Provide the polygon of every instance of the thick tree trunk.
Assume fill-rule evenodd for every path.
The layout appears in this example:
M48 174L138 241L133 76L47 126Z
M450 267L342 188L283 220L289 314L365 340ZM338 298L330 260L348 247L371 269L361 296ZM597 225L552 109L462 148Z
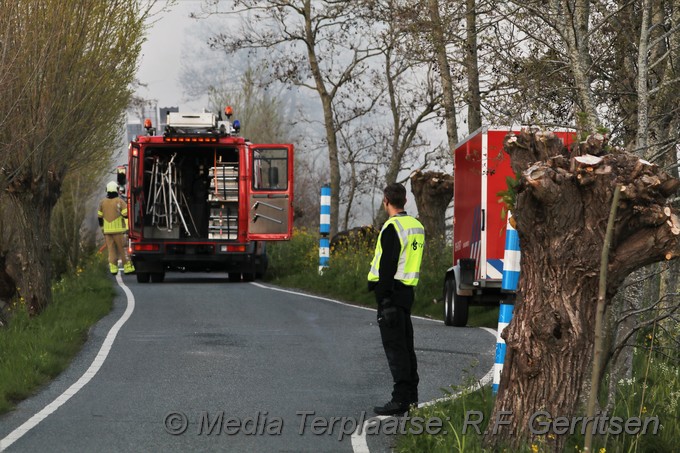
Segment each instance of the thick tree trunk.
M598 254L592 241L574 241L575 248L546 250L544 245L556 226L552 222L540 226L541 231L530 235L519 233L522 252L522 274L513 321L504 333L506 344L511 353L506 359L494 412L508 411L512 413L511 424L501 435L511 439L525 438L533 417L540 409L549 412L553 418L575 413L584 379L590 369L597 291L597 274L591 270L597 269ZM524 217L517 225L517 231L526 231L529 222L540 224L536 218ZM561 231L567 236L578 237L581 232L578 225Z
M30 314L35 315L39 314L51 303L51 277L50 238L50 220L51 207L42 202L35 203L31 197L12 198L12 203L15 208L16 218L18 222L17 244L16 258L20 267L20 273L14 277L17 283L19 293L26 303Z
M414 195L418 211L418 216L425 229L426 237L429 246L436 244L443 244L445 237L445 218L446 210L453 196L453 176L444 173L415 171L411 176L411 189Z
M550 418L565 417L571 419L578 411L583 381L590 374L600 259L607 222L608 210L615 186L620 183L623 187L611 250L607 291L608 304L625 276L641 266L679 255L680 219L666 204L666 199L680 187L680 181L671 178L657 167L619 150L603 155L608 149L604 136L593 136L569 151L554 134L522 132L519 136L506 138L505 150L510 154L513 170L521 172L513 214L520 239L522 258L522 270L513 320L503 333L508 348L497 398L485 440L487 444L496 445L505 442L517 446L524 441L542 437L553 451L562 451L566 437L538 435ZM542 412L550 416L536 418Z
M47 176L33 177L23 174L15 178L10 184L7 197L13 210L13 217L14 240L11 252L16 263L15 270L17 275L12 275L17 284L17 291L24 300L31 315L38 315L52 302L51 286L52 270L50 251L51 232L50 227L51 213L58 198L61 185L61 178L56 176L55 172L47 172Z
M7 259L7 253L3 251L4 252L0 252L0 307L3 301L9 303L16 294L17 291L15 279L10 275L11 271L11 266L8 266Z

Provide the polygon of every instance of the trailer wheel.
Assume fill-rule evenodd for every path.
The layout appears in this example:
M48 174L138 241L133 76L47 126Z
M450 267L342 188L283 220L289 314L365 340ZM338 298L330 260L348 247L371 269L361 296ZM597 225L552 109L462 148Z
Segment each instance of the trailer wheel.
M165 272L159 272L157 273L155 272L150 274L150 278L152 283L162 283L164 280L165 276Z
M150 274L145 272L136 272L136 276L138 284L139 283L148 283L150 278Z
M461 296L456 293L456 287L455 278L452 274L446 277L445 284L445 292L444 317L445 325L450 326L463 327L467 324L468 318L469 304L470 296Z

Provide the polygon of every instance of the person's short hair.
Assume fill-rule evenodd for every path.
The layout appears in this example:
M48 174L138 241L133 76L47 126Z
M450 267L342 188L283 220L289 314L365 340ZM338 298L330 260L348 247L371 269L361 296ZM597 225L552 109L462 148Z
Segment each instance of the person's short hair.
M391 183L385 187L384 192L384 196L390 204L399 209L403 209L405 205L406 201L406 189L402 184L398 183Z

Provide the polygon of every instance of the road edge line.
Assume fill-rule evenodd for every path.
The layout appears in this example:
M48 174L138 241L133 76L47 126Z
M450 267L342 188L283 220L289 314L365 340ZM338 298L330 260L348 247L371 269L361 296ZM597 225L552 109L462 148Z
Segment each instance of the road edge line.
M117 284L122 288L126 296L127 302L127 307L122 315L109 331L99 351L89 367L80 378L60 395L21 425L8 434L7 436L0 440L0 452L5 450L54 412L85 386L98 373L106 359L110 351L114 341L119 331L133 313L135 306L135 299L130 289L123 283L121 275L119 273L116 277Z
M494 367L493 365L490 370L475 384L467 388L461 390L451 395L426 402L420 403L417 408L426 407L441 402L457 398L465 391L474 391L482 387L491 383L493 379ZM366 424L371 420L379 419L382 420L388 418L384 416L376 416L365 420L362 426L357 428L351 437L351 444L354 453L370 453L367 443L365 434L366 430ZM318 299L350 307L372 311L376 309L351 304L325 297L269 286L254 282L250 282L250 284L261 288ZM411 316L414 318L443 324L443 321L419 316ZM497 331L487 327L477 327L496 337Z
M374 308L351 304L334 299L322 296L284 289L273 286L270 286L255 282L250 282L250 284L260 288L292 294L293 294L330 302L349 307L370 311L376 311L376 309ZM418 319L443 324L443 320L434 319L415 315L410 316L416 319ZM495 330L485 327L472 327L474 328L478 328L486 331L490 333L495 337L497 335Z

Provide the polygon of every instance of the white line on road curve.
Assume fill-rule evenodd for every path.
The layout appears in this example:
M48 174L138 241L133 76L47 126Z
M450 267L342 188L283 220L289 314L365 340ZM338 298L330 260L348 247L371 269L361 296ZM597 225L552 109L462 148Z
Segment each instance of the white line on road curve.
M80 390L95 376L102 366L108 355L115 339L122 326L127 322L134 310L135 306L135 300L133 294L123 282L120 273L116 277L117 283L123 290L127 298L127 308L121 317L112 327L109 331L99 351L90 366L81 377L57 398L4 438L0 440L0 451L3 451L27 433L54 412Z
M372 420L378 419L383 420L389 417L385 416L376 416L365 420L362 426L357 428L351 437L351 442L354 453L370 453L366 437L366 425ZM429 406L444 401L457 398L465 391L474 391L482 387L491 383L493 376L494 368L493 367L474 385L469 388L459 391L451 395L430 401L418 404L418 408ZM261 288L313 298L351 307L366 310L376 310L371 308L354 305L339 301L334 299L273 287L251 282L251 284ZM497 333L495 330L485 327L480 328L496 337ZM435 322L443 323L443 321L422 317L414 316L414 318Z

